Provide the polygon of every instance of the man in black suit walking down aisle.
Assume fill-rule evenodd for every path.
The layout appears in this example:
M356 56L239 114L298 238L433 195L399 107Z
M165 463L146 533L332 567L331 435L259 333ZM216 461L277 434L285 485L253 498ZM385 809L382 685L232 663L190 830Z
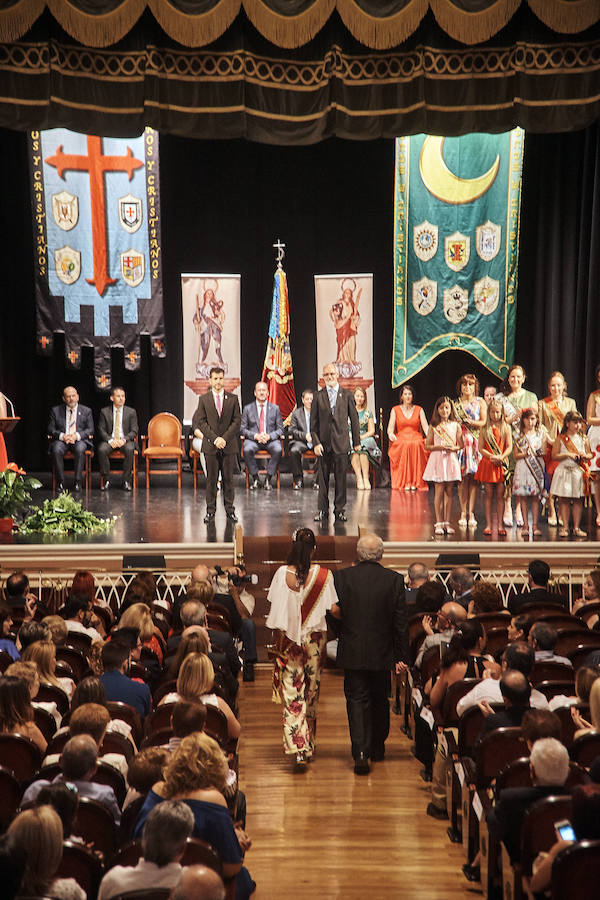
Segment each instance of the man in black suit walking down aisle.
M224 369L215 366L211 368L209 375L210 390L199 397L198 405L192 420L192 428L194 436L202 439L201 452L205 455L207 475L206 482L206 503L207 507L204 522L208 524L214 521L216 509L217 485L219 470L222 474L223 497L227 517L230 521L237 522L234 504L234 486L233 479L236 457L238 453L241 414L238 400L235 395L224 391Z
M340 386L338 380L338 370L335 363L327 363L323 369L325 387L318 392L311 419L312 440L315 454L319 457L319 485L318 504L319 510L314 520L324 522L329 518L329 483L331 471L333 468L335 489L334 514L336 519L343 522L347 520L345 513L346 497L346 475L350 445L348 421L350 421L353 450L360 450L360 431L357 411L352 394Z

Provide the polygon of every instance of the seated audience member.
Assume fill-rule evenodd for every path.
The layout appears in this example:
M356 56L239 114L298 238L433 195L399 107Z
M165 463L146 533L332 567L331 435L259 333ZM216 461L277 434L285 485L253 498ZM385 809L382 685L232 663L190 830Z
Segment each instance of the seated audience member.
M251 491L262 486L258 474L259 468L255 457L256 451L265 450L271 458L267 464L267 472L263 485L266 490L272 490L272 480L276 475L282 452L281 440L284 433L281 412L277 404L268 402L269 388L265 382L258 382L254 388L255 401L243 407L239 432L244 438L243 455L249 474Z
M93 608L94 605L100 606L108 610L112 619L113 615L109 603L101 595L97 596L96 591L95 578L92 572L88 570L79 570L75 572L69 592L69 594L83 594L87 596Z
M56 878L56 874L62 860L63 850L63 828L60 818L51 806L41 806L36 808L25 810L17 815L8 828L8 833L15 843L26 855L25 869L19 892L20 896L54 898L61 900L86 900L86 894L73 878Z
M50 631L52 641L56 647L63 646L67 643L68 631L65 621L61 616L56 615L45 616L41 623L48 627Z
M416 590L414 613L437 613L448 599L447 593L441 581L435 580L429 580L424 583Z
M408 566L407 573L407 578L405 590L405 599L410 612L412 607L416 605L417 592L420 587L428 582L430 577L429 569L425 564L418 562L413 562ZM422 611L434 611L428 609ZM421 610L413 610L417 612Z
M150 609L155 599L153 591L145 580L140 577L142 573L138 573L132 580L127 587L120 609L121 616L130 607L141 602Z
M214 591L211 583L205 582L191 585L188 590L188 595L191 599L186 599L181 605L179 609L180 620L183 631L194 625L206 628L206 604L214 597ZM211 647L211 652L223 654L232 676L236 677L241 667L239 656L231 634L227 632L220 632L213 629L207 629ZM177 649L182 638L182 633L171 635L167 643L167 654L171 653Z
M10 676L23 680L27 685L33 711L37 708L42 708L52 715L58 727L62 720L62 715L59 711L56 702L52 701L39 701L37 698L40 686L40 681L37 666L34 662L18 660L10 665L4 674Z
M173 735L169 740L168 747L169 751L173 751L178 748L184 737L197 732L203 732L206 720L206 708L204 704L180 700L175 705L171 717L171 724Z
M77 594L73 593L68 597L62 612L64 618L69 632L88 635L92 641L97 640L102 640L103 637L96 628L92 626L93 613L92 609L92 605L88 597L84 594Z
M41 622L31 620L23 622L18 631L16 644L21 653L31 644L37 641L52 641L52 636L49 627Z
M533 623L529 633L528 641L534 649L536 662L555 662L572 667L572 663L568 658L556 655L554 652L558 638L556 630L548 623L544 621L538 621Z
M577 614L579 610L585 610L585 607L600 600L600 568L595 568L586 575L583 582L583 596L575 601L572 610L573 614ZM589 628L597 629L599 618L597 614L586 619Z
M482 701L479 706L487 717L482 729L480 737L498 728L505 727L520 727L524 715L530 705L531 685L524 674L515 670L504 672L500 679L500 689L504 705L504 709L494 712L488 701Z
M429 695L431 707L441 711L447 690L450 685L466 678L481 678L486 669L496 664L491 659L482 654L486 641L485 630L480 622L468 619L455 629L450 645L442 657L439 676L434 676L425 687L425 693Z
M584 734L593 733L600 733L600 679L595 679L591 686L589 699L590 707L590 713L591 723L583 718L578 710L574 707L571 708L572 719L577 727L574 737L576 739Z
M590 701L590 694L593 683L600 675L600 667L596 666L581 666L575 674L575 695L571 696L561 695L554 696L549 702L550 709L553 710L563 707L572 706L579 703L588 705Z
M425 615L422 622L426 636L421 646L415 662L416 667L420 668L424 654L430 649L434 647L440 648L450 643L455 630L458 624L466 620L467 616L466 609L454 602L446 602L437 613L436 622L437 631L434 632L431 617Z
M19 893L26 862L26 851L16 843L14 836L6 833L0 836L0 884L2 884L2 892L3 900L15 900Z
M531 603L548 603L560 606L566 606L566 599L561 593L553 593L548 590L548 584L550 576L550 567L544 560L534 559L528 565L528 581L529 591L509 597L508 605L511 615L517 615L523 605Z
M7 652L13 661L19 660L20 656L19 652L14 642L10 637L11 629L13 625L12 613L10 609L0 605L0 651Z
M104 480L100 490L107 491L111 485L110 460L110 454L114 451L120 451L123 455L123 463L121 477L121 486L124 491L132 491L131 480L138 433L138 425L137 412L132 407L125 405L125 392L122 387L114 386L110 394L111 404L102 408L99 415L97 432L99 440L97 446L99 469Z
M501 703L503 699L498 678L499 677L487 676L467 694L457 702L457 712L460 717L467 709L485 700L490 704ZM501 658L501 673L513 670L521 672L529 679L534 663L534 652L531 646L523 642L516 641L506 646ZM548 708L547 698L539 691L532 688L530 702L532 706L538 708Z
M131 669L131 662L139 663L145 671L146 675L146 679L131 675L132 680L141 684L147 680L149 684L155 684L162 674L162 668L156 656L148 657L142 662L141 658L143 647L141 636L138 628L128 625L119 625L113 629L108 641L118 643L128 648L130 652L130 656L129 669Z
M301 398L302 403L292 413L288 428L289 454L291 462L293 489L300 490L304 487L302 458L305 451L313 449L312 438L310 426L311 409L314 395L312 389L304 389ZM318 480L315 478L314 484Z
M92 410L80 403L77 390L71 386L66 386L62 396L63 402L51 409L48 425L48 433L52 439L49 451L56 476L58 493L64 490L64 454L70 450L74 457L74 491L81 491L85 457L85 452L93 449L94 426Z
M20 735L33 741L44 755L47 747L47 742L34 720L34 712L31 703L29 686L25 680L11 675L6 674L0 677L0 733ZM24 663L14 663L13 666L22 666Z
M57 775L52 783L73 783L77 789L79 796L97 800L109 809L118 825L120 821L120 810L113 789L106 785L95 783L93 779L97 769L98 747L91 735L81 734L70 738L65 745L59 759L61 774ZM24 807L35 801L40 790L50 782L44 779L39 779L31 784L24 793L21 803Z
M227 703L220 697L213 693L214 683L214 669L210 660L205 654L193 653L187 656L182 663L177 681L177 691L166 695L162 698L159 705L184 700L194 703L202 702L206 705L218 707L224 714L227 720L229 738L238 738L241 731L241 726Z
M95 703L87 703L77 707L71 714L69 722L69 732L70 736L85 734L93 738L100 753L103 740L111 720L110 715L106 707ZM101 755L97 759L114 767L127 779L128 769L126 758L120 753L109 752ZM46 757L45 764L49 764L58 761L58 758Z
M503 604L501 591L489 581L479 580L472 585L471 596L468 607L468 612L469 616L476 616L490 612L495 612L506 613L508 623L509 615Z
M524 715L521 724L521 732L523 738L526 742L530 753L534 743L542 738L553 738L561 742L562 732L562 728L560 718L555 713L548 709L535 709L529 708Z
M32 661L37 665L40 681L48 683L63 690L66 695L69 699L72 697L75 687L73 679L66 677L56 677L56 647L53 641L36 641L25 648L22 655L22 661Z
M510 623L508 626L508 642L520 641L527 642L529 633L533 620L525 615L517 615L511 617Z
M6 602L12 611L19 614L19 618L23 618L25 620L32 619L38 606L37 599L30 589L29 579L23 571L16 571L7 577L5 588Z
M128 777L129 789L123 805L123 810L135 799L146 796L154 784L162 779L162 772L171 755L170 749L163 746L150 746L139 752L130 762L128 770Z
M169 896L169 900L226 900L226 890L222 879L218 873L214 870L202 865L193 865L183 869L179 880Z
M157 636L158 630L154 624L149 608L145 604L137 603L128 607L123 613L115 630L112 636L117 636L119 630L126 627L135 628L139 633L143 646L150 650L156 655L159 665L162 666L164 654L161 643Z
M472 589L475 582L474 576L470 570L464 566L457 566L452 569L448 578L448 588L455 602L460 604L466 611L470 602Z
M523 817L527 809L537 801L548 796L565 793L564 785L569 773L569 754L564 745L554 738L543 738L535 742L531 750L530 763L532 786L509 788L500 791L496 805L489 810L486 817L490 835L505 844L512 862L518 861L520 857L520 840Z
M71 714L81 706L89 703L98 704L108 709L106 691L98 676L89 676L81 680L75 689L71 702ZM122 735L128 739L132 745L134 751L137 751L132 735L132 727L128 723L121 719L111 717L107 727L107 732L116 732Z
M239 684L232 674L224 654L212 652L207 629L201 626L189 626L182 634L182 639L178 649L169 666L166 676L167 680L176 680L182 663L186 656L191 652L204 653L209 657L215 670L215 683L224 693L229 706L234 707Z
M38 793L34 803L34 807L47 806L52 807L58 815L61 821L63 832L63 839L73 841L77 843L85 843L82 837L73 834L73 828L79 804L79 796L77 791L63 782L44 785Z
M149 687L128 677L125 673L128 669L131 650L115 638L104 645L101 655L104 672L99 679L105 688L107 700L124 702L136 709L140 716L144 718L148 715L151 709L151 696Z
M139 836L150 812L164 800L177 799L187 803L194 815L194 836L211 843L221 858L224 878L229 879L237 875L236 899L248 898L255 888L247 870L242 867L243 855L251 843L242 828L235 828L231 820L223 794L228 772L227 761L216 741L202 733L195 733L183 739L164 770L164 779L153 786L146 799L135 827L135 837Z
M586 840L593 841L600 840L600 785L594 784L575 786L572 790L572 806L571 821L577 842ZM544 892L550 890L552 868L553 862L560 851L571 844L571 842L560 839L550 848L548 853L540 853L533 864L533 874L530 884L530 891L537 897L550 896Z
M188 805L178 800L166 800L153 809L146 819L142 833L142 856L136 866L114 866L102 879L97 900L107 900L124 892L172 888L178 881L183 870L180 862L184 853L187 839L191 836L194 826L194 816Z

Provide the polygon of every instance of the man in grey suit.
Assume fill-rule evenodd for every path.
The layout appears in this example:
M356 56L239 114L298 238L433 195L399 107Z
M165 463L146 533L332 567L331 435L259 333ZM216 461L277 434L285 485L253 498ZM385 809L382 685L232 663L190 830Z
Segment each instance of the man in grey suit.
M313 390L305 389L302 393L302 405L293 411L288 429L289 437L291 441L289 451L291 462L293 481L293 490L301 490L304 485L303 479L302 456L308 449L313 449L311 429L311 411L313 400ZM316 477L313 487L318 487L318 481Z
M270 454L264 486L267 491L272 489L272 479L276 474L282 452L283 423L280 410L277 405L268 402L268 385L264 382L258 382L254 388L255 401L243 407L241 421L241 432L244 437L243 455L250 475L250 490L260 487L257 464L255 457L257 450L265 450Z
M124 455L122 475L122 488L126 491L132 491L131 478L133 465L135 446L138 434L138 422L136 410L125 405L126 396L123 387L114 387L110 395L112 405L101 409L98 426L98 435L100 439L97 449L99 466L103 479L101 490L106 491L110 488L110 453L114 450L121 450Z
M79 403L78 391L72 386L66 386L63 392L63 403L51 409L47 433L51 436L50 454L57 477L59 493L64 489L64 454L71 449L74 456L74 491L81 491L81 486L86 450L92 450L94 433L93 415L91 409Z
M319 487L318 502L319 512L314 516L314 521L327 521L329 513L329 485L330 475L333 468L335 488L334 513L336 519L343 522L348 521L345 514L346 496L346 474L350 449L349 422L352 435L352 446L355 451L360 450L360 432L358 416L353 396L350 392L339 385L337 365L333 362L325 365L322 372L326 386L317 393L317 402L312 410L311 423L313 442L315 453L319 458Z

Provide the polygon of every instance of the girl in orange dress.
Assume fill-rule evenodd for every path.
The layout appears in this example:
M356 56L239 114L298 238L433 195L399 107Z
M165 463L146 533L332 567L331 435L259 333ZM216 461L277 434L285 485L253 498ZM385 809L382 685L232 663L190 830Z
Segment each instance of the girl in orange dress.
M505 487L505 472L508 468L507 460L512 451L512 432L505 419L502 401L493 399L488 408L488 420L480 432L479 449L482 456L474 479L485 485L484 505L486 521L484 535L488 536L492 535L493 501L497 512L498 536L506 536L506 531L503 526L504 493Z
M428 430L428 423L423 409L414 403L414 390L410 384L405 384L400 391L400 404L392 408L388 422L387 431L389 442L388 449L392 486L396 490L427 490L427 486L422 478L428 455L425 449L424 438Z

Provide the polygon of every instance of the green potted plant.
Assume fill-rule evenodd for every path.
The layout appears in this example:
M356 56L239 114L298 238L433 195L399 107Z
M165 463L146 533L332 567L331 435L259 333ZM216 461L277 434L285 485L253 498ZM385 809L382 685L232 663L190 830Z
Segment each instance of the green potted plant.
M32 498L30 491L41 487L41 482L32 476L28 476L24 470L20 468L14 463L9 463L6 469L0 472L0 532L5 533L12 532L16 519L22 516L27 512Z

